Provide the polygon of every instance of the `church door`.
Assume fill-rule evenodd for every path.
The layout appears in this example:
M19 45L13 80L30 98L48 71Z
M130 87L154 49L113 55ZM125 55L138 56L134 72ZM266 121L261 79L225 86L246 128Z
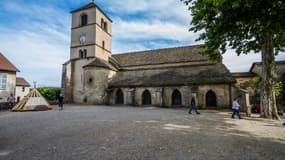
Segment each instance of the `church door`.
M118 91L117 89L116 96L116 104L124 104L124 97L123 93L121 89L119 89Z
M142 105L151 105L152 104L151 101L151 95L149 91L147 90L146 89L143 93L142 98Z
M215 92L214 92L211 90L207 92L206 97L206 106L209 107L217 107L217 100Z
M180 92L178 90L174 90L174 92L172 94L172 105L175 106L181 106L182 104L182 98L180 97L182 97Z

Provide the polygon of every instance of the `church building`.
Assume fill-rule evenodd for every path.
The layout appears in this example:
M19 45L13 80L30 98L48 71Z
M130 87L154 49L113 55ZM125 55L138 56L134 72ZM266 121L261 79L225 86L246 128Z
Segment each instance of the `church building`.
M74 103L99 104L105 105L122 104L138 106L147 105L166 107L171 107L188 106L193 97L197 105L203 108L213 108L230 106L233 96L232 86L236 81L224 64L211 62L208 57L203 56L198 53L203 49L200 45L188 46L144 51L118 54L112 54L112 20L93 2L86 5L71 12L72 18L70 59L63 64L62 81L63 92L65 96L66 101Z

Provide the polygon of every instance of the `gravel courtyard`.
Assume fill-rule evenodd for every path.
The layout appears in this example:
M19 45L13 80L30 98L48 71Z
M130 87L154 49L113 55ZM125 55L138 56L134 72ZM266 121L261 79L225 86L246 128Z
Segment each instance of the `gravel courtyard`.
M89 106L69 105L62 111L54 110L42 112L37 112L17 113L4 111L0 111L0 159L7 160L193 160L224 160L250 160L254 159L263 160L285 160L285 127L282 126L282 122L259 119L260 118L230 119L230 112L222 112L202 110L200 115L193 114L188 116L187 109L167 109L151 107L140 108L138 107L116 106L109 107L105 106Z

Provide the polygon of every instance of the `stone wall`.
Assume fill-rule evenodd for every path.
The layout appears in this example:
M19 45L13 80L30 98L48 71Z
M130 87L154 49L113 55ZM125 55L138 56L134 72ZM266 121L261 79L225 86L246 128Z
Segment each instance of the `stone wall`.
M72 72L72 79L73 83L72 84L72 88L73 102L78 103L84 103L84 96L83 96L85 92L84 89L84 84L85 78L84 74L83 67L94 60L94 58L89 58L91 59L86 58L88 59L83 59L74 61L74 66Z
M111 70L103 68L97 67L93 67L89 68L85 68L84 73L84 85L83 83L84 88L82 96L83 96L83 101L84 103L93 104L107 104L109 100L107 89L108 89L108 83L110 80L115 74L115 72Z
M216 96L217 106L219 108L228 108L230 107L231 95L231 85L227 84L215 84L211 85L199 85L198 88L198 105L202 107L203 108L207 108L206 101L206 95L209 91L213 91L214 92Z
M61 91L64 95L64 99L65 103L72 103L73 101L73 85L72 76L73 78L72 74L74 69L73 66L74 68L74 63L71 61L68 62L64 64L63 63L62 70L62 89Z

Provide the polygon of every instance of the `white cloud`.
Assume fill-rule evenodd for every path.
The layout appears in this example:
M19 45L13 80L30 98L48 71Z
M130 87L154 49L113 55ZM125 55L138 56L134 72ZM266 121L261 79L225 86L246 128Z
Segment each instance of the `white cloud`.
M228 50L223 56L223 62L228 68L231 72L247 72L250 70L250 66L251 68L253 62L261 62L261 53L250 53L246 55L245 54L241 54L239 57L234 51L235 50ZM285 54L284 53L280 53L276 58L277 61L283 60L284 62L285 58Z
M13 14L16 22L9 27L0 23L0 50L13 64L17 66L21 72L16 75L26 78L31 83L35 80L42 86L60 86L61 72L62 64L67 61L69 56L70 26L69 13L66 13L56 7L37 4L27 5L24 3L18 3L11 1L2 4L3 10L10 14Z
M188 28L189 27L173 23L163 22L162 22L158 20L149 22L150 21L125 21L118 19L115 20L114 27L115 28L113 31L114 36L122 37L126 39L141 39L154 38L158 39L159 38L176 40L181 41L185 40L194 39L195 38L195 34L188 32Z
M0 43L1 52L17 66L20 70L19 76L25 75L24 77L28 79L29 82L36 80L40 83L45 84L40 81L47 81L46 85L54 85L59 86L61 77L61 65L68 59L69 47L65 45L57 44L48 44L49 38L42 38L45 36L25 31L20 31L13 34L0 34L1 38ZM57 79L48 82L46 78ZM46 77L44 79L40 77Z

